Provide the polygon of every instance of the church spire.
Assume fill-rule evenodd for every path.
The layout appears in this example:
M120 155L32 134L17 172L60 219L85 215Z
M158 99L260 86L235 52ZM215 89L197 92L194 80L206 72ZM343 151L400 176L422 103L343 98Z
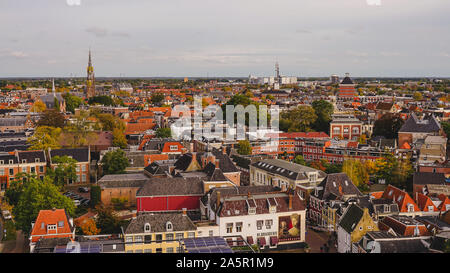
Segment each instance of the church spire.
M52 92L54 97L56 96L56 92L55 94L56 90L55 88L54 77L52 80Z

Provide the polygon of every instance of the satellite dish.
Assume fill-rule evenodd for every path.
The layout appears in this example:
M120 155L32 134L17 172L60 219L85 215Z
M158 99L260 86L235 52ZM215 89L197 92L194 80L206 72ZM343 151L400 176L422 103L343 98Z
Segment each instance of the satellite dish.
M370 241L367 245L366 249L368 253L381 253L381 247L379 243L380 242L374 241Z

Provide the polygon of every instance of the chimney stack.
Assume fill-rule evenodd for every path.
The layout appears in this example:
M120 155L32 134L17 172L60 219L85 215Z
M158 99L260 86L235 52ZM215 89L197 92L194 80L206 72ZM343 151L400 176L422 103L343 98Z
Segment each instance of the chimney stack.
M220 191L217 191L216 202L216 210L220 205L220 200L221 196Z
M215 168L220 168L219 161L221 160L217 159L215 161Z

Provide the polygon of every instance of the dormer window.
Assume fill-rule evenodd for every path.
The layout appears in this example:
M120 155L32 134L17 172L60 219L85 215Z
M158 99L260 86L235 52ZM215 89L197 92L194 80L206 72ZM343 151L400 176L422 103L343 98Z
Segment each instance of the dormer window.
M52 225L47 225L47 229L48 231L52 230L56 230L57 228L56 224Z
M178 146L176 145L170 145L170 149L171 151L175 151L178 150Z
M40 159L39 158L35 158L35 162L38 163L40 162Z
M272 213L276 213L276 206L270 206L269 208L269 212Z
M251 214L256 214L256 207L251 207L248 209L248 213Z
M414 205L410 204L408 204L408 212L414 212Z
M22 163L27 163L27 160L26 159L22 159Z
M166 224L166 231L173 231L173 226L171 222L169 220Z
M13 160L9 160L9 164L13 164Z
M384 212L389 213L390 211L390 206L388 205L384 205Z
M0 164L3 165L4 164L4 160L0 160Z
M144 226L144 232L151 232L151 227L149 223L146 223Z

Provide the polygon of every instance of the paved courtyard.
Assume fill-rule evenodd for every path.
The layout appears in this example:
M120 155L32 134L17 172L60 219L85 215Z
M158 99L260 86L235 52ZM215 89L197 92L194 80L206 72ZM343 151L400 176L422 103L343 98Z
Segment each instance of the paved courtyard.
M324 232L316 231L315 231L308 227L307 229L306 238L306 242L309 246L311 249L310 248L310 253L321 253L321 249L319 249L329 242L330 238L330 236L328 232L322 231ZM335 253L337 252L333 242L329 248L329 253Z

